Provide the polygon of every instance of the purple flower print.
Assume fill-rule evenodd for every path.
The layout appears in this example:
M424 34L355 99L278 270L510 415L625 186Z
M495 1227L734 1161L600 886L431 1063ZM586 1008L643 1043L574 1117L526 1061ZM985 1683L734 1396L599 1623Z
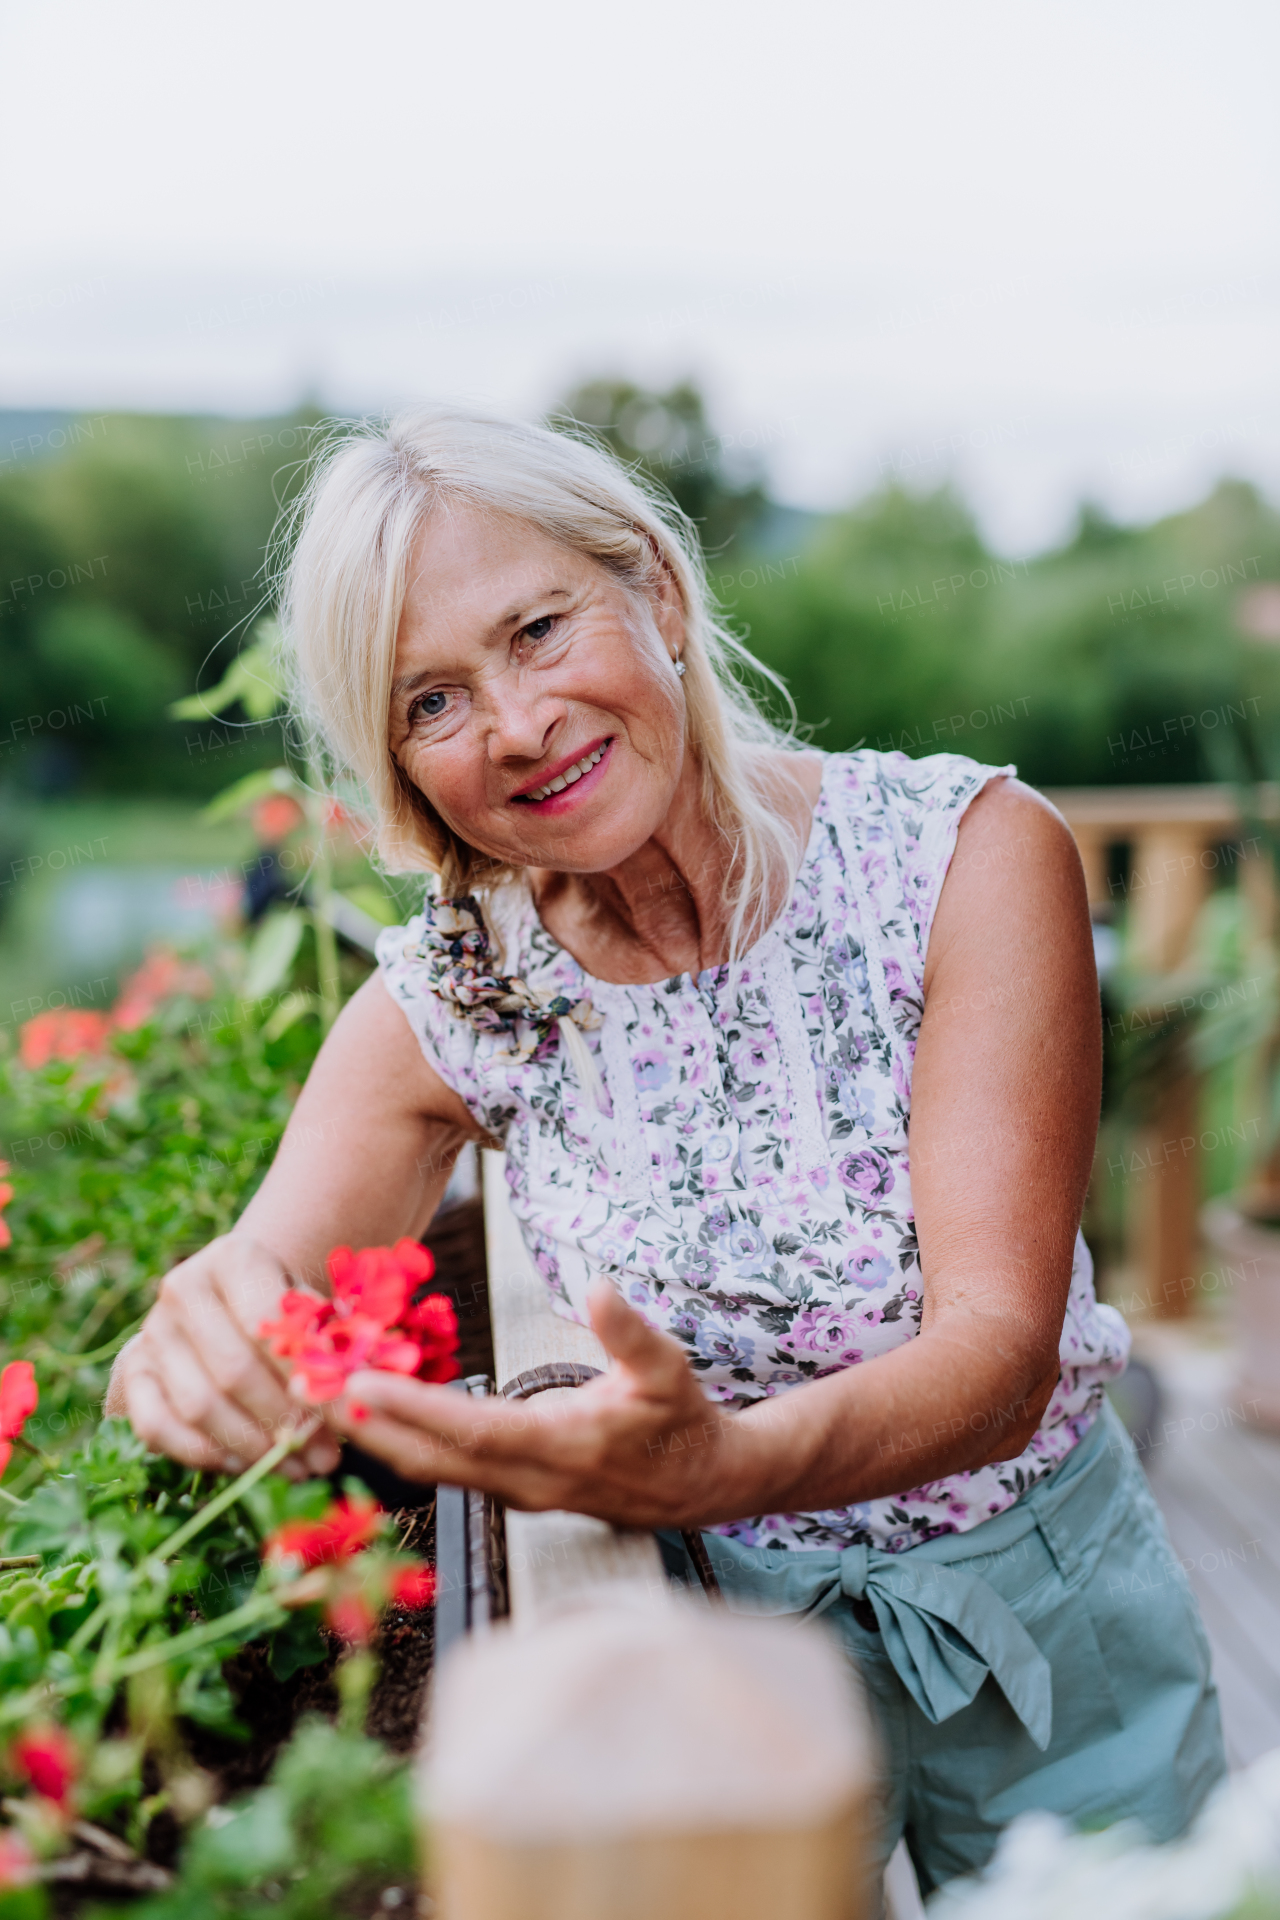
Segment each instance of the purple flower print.
M850 1079L839 1086L837 1098L841 1111L854 1125L870 1129L874 1121L874 1107L855 1081Z
M711 1285L716 1275L717 1265L716 1259L709 1249L698 1245L686 1245L677 1253L674 1263L676 1273L691 1286L705 1288Z
M855 1192L866 1205L883 1198L892 1191L895 1181L892 1166L884 1153L874 1149L865 1149L847 1157L840 1165L840 1176L843 1183Z
M766 1251L766 1241L758 1229L747 1222L739 1221L731 1230L729 1237L731 1251L735 1259L742 1262L758 1260Z
M886 956L884 970L891 1003L907 995L910 990L908 982L898 962Z
M638 1086L644 1090L656 1091L666 1086L671 1080L670 1066L661 1052L652 1051L633 1056L632 1065L634 1077Z
M873 1246L864 1246L855 1250L844 1263L843 1276L846 1283L869 1291L882 1285L892 1276L894 1270L890 1261Z
M754 1341L729 1329L704 1321L700 1326L696 1338L696 1349L701 1356L725 1366L750 1367L754 1356Z
M846 1318L836 1310L829 1308L814 1308L798 1315L789 1332L780 1343L793 1351L817 1355L825 1358L843 1355L850 1342L850 1330Z
M767 1064L767 1045L763 1039L742 1039L734 1045L731 1052L731 1064L735 1075L741 1082L757 1082L763 1077Z
M560 1278L559 1266L555 1253L555 1243L548 1237L538 1234L532 1247L534 1263L543 1278L554 1285L558 1285Z

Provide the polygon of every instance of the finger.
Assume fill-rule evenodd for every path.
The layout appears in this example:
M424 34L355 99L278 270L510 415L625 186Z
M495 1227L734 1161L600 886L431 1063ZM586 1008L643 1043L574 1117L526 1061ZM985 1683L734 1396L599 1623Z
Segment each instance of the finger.
M491 1438L500 1438L504 1424L515 1409L498 1399L474 1401L467 1395L385 1371L367 1369L350 1375L343 1396L325 1410L329 1423L363 1444L372 1414L382 1413L401 1425L445 1446L473 1448ZM529 1425L526 1418L519 1423L522 1429Z
M505 1470L525 1468L555 1472L573 1458L575 1433L595 1423L587 1402L590 1386L579 1390L565 1406L552 1409L508 1403L496 1397L477 1399L388 1372L368 1370L351 1375L344 1396L325 1412L330 1424L365 1448L374 1432L415 1463L408 1477L496 1487L491 1469L496 1465ZM389 1437L376 1421L379 1415L393 1423L396 1433ZM463 1460L484 1464L462 1475L457 1469Z
M626 1303L611 1282L597 1278L588 1289L587 1303L593 1329L608 1353L634 1373L648 1376L665 1387L670 1382L674 1369L677 1376L684 1376L689 1371L681 1349L671 1337L654 1329Z
M341 1448L330 1432L322 1429L302 1450L297 1458L311 1476L325 1476L335 1471L341 1460Z
M395 1418L366 1408L353 1430L361 1449L384 1461L406 1480L428 1484L442 1484L483 1490L527 1511L564 1506L571 1493L571 1483L564 1475L536 1462L494 1458L475 1447L460 1446L434 1437Z
M193 1468L221 1471L224 1463L221 1451L209 1436L200 1432L181 1419L170 1404L158 1379L149 1372L139 1369L131 1373L125 1389L126 1412L135 1431L151 1451L165 1454Z
M203 1355L194 1352L185 1337L166 1341L162 1361L150 1360L153 1373L162 1380L170 1405L180 1410L184 1424L206 1433L224 1458L246 1464L266 1452L285 1426L293 1424L292 1410L286 1409L284 1420L269 1428L248 1417L243 1409L224 1395L209 1372Z
M293 1412L282 1377L270 1366L263 1352L238 1321L221 1291L210 1281L200 1278L179 1288L164 1282L161 1299L189 1348L199 1355L201 1366L224 1399L242 1409L262 1429L278 1431ZM269 1316L270 1306L259 1294L258 1320Z
M417 1483L434 1484L442 1477L439 1463L444 1451L436 1440L420 1430L378 1413L368 1412L352 1429L352 1433L362 1451L371 1454L393 1468L404 1479ZM459 1449L449 1449L455 1456ZM455 1484L468 1484L458 1479Z

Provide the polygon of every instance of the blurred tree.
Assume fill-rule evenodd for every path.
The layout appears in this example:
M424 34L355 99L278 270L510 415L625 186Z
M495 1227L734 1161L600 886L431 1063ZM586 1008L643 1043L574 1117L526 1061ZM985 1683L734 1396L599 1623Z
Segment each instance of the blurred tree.
M757 464L734 455L731 438L712 431L700 391L686 380L661 393L626 380L601 378L578 385L549 413L553 427L586 429L623 461L669 492L696 526L705 552L719 558L760 519L768 501Z
M1013 762L1036 784L1159 782L1223 777L1232 743L1272 764L1263 739L1280 738L1280 651L1245 642L1238 623L1239 596L1280 575L1280 516L1250 485L1225 480L1199 505L1147 527L1122 526L1088 503L1063 546L1029 561L992 555L962 501L946 489L925 496L892 487L814 525L769 506L760 474L711 429L700 393L687 381L660 392L623 379L599 379L569 393L553 418L591 433L675 497L697 524L724 607L758 652L790 681L802 718L826 748L893 745L915 754L945 749ZM254 717L238 702L215 722L164 719L162 707L179 688L215 686L229 667L263 598L262 555L280 503L295 486L316 416L254 422L107 415L88 440L0 479L0 781L37 790L76 774L93 787L208 794L281 753L274 722L239 730ZM64 732L56 767L28 718L97 699L94 721ZM1225 710L1249 702L1248 736Z
M961 504L946 492L923 497L890 489L833 520L788 563L743 573L730 611L761 656L789 680L801 715L828 748L894 745L914 754L950 748L990 762L1016 761L1027 780L1044 785L1158 783L1220 777L1220 735L1237 727L1243 701L1255 726L1280 730L1280 657L1244 643L1236 622L1240 596L1259 581L1280 578L1280 516L1251 487L1228 480L1199 506L1145 528L1119 527L1087 507L1069 543L1034 560L1007 561L989 553Z
M59 455L29 462L0 481L0 737L7 748L0 773L35 791L79 777L98 789L208 792L225 785L230 767L220 744L235 738L234 768L279 758L276 729L235 730L246 714L232 707L219 734L166 720L165 705L182 687L216 681L240 644L242 625L262 607L264 549L281 504L296 482L316 416L256 422L100 415L91 436ZM51 760L50 729L27 723L68 705L94 707L94 719L61 733Z

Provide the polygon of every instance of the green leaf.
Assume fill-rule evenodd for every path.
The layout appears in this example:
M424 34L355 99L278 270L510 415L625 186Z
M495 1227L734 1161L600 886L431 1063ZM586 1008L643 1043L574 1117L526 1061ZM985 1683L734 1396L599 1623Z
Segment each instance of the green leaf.
M206 805L199 817L207 824L217 824L248 808L258 800L273 793L284 792L299 797L302 791L288 767L277 767L248 774L225 789Z
M363 883L346 889L345 897L364 913L384 926L395 925L400 921L400 911L396 903L375 883Z
M276 909L267 916L250 944L243 993L248 1000L257 1000L274 992L286 980L308 923L308 916L298 908Z
M304 1667L317 1664L327 1657L329 1649L320 1634L315 1609L301 1609L291 1614L286 1624L271 1637L270 1670L276 1679L283 1682Z
M262 1029L264 1042L270 1043L278 1039L300 1018L309 1012L321 1010L322 1003L317 995L303 991L296 991L288 994L274 1010Z
M16 1554L37 1553L61 1558L83 1551L87 1538L87 1514L84 1492L79 1480L66 1475L48 1479L31 1494L23 1511L10 1522L5 1533L6 1551Z
M173 703L168 710L171 718L185 720L211 718L239 700L252 720L266 720L282 705L285 694L285 682L279 656L278 631L274 622L262 622L257 630L264 637L241 652L218 684L208 691L185 697Z
M0 1893L0 1920L44 1920L49 1911L47 1893L41 1885L7 1889Z
M295 1845L286 1797L278 1787L263 1787L224 1824L204 1827L192 1843L193 1866L201 1878L232 1886L249 1886L265 1878L283 1876L295 1863Z

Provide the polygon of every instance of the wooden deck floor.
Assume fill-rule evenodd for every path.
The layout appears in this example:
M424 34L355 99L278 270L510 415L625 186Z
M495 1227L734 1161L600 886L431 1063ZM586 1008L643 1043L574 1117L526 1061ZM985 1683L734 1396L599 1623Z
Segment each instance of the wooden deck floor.
M1145 1459L1151 1485L1198 1599L1212 1647L1230 1765L1236 1770L1280 1743L1280 1437L1253 1427L1236 1387L1230 1354L1200 1330L1163 1324L1136 1329L1134 1350L1155 1370L1164 1400Z

